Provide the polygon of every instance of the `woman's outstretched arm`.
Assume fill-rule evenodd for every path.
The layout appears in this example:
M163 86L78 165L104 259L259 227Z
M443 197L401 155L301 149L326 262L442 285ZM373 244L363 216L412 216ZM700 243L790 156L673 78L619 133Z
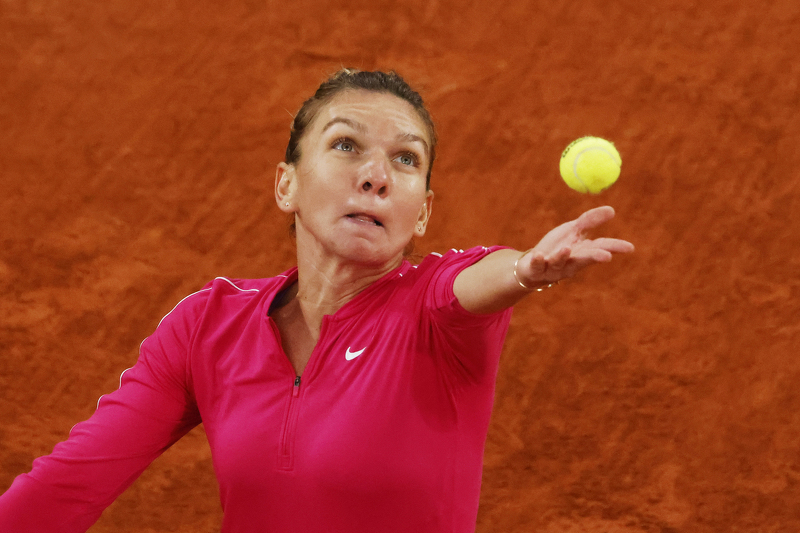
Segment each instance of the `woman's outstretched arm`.
M508 249L496 251L460 273L454 283L454 292L460 303L467 310L476 313L491 313L512 306L531 292L574 275L581 270L591 265L610 261L615 253L627 253L633 251L633 244L623 240L610 238L588 239L585 233L614 218L614 209L606 206L589 210L576 219L561 225L547 233L536 246L525 252Z

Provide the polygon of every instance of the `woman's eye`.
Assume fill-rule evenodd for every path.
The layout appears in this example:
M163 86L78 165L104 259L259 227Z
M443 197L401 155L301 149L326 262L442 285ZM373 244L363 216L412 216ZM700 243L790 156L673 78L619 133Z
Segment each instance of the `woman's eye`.
M403 154L397 157L397 161L404 165L411 166L415 166L417 161L416 157L411 154Z
M350 141L346 140L339 140L334 143L333 148L338 150L350 152L355 150L354 144Z

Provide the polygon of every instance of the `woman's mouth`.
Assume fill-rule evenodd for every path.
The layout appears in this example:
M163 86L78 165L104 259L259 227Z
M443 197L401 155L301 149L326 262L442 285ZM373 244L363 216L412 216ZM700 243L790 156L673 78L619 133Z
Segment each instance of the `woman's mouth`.
M381 227L384 225L379 221L370 215L363 213L353 213L346 216L351 219L362 223L369 224Z

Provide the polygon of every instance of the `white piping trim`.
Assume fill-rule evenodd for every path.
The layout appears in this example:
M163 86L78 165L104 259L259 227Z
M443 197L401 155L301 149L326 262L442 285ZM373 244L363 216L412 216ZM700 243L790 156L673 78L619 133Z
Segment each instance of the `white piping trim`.
M259 292L259 289L243 289L235 285L232 281L227 278L223 277L218 277L214 279L217 280L221 280L225 281L238 290L242 292Z
M206 292L211 290L211 288L205 288L207 289L202 289L193 293L188 295L182 299L165 315L162 318L159 322L157 327L160 326L163 321L173 312L174 312L177 307L186 300L191 297L202 292ZM143 343L146 338L141 342ZM141 348L141 343L140 346Z
M157 327L160 326L163 321L182 303L189 298L200 293L211 291L211 287L209 287L190 294L183 298L166 314L160 320ZM259 292L259 289L243 289L237 286L230 280L224 277L216 277L215 280L221 280L225 281L238 290L242 292ZM118 390L122 385L122 379L125 373L133 367L129 367L120 374ZM107 395L105 393L98 398L95 411L99 409L101 400ZM71 427L67 435L71 435L73 429L81 422L78 422ZM148 335L140 344L139 349L139 353L141 353L141 348L144 343L149 337ZM282 277L286 278L289 276L281 275L275 277Z
M133 367L130 367L126 369L120 374L119 381L118 391L121 387L122 383L122 378L126 372L132 368ZM98 398L95 411L99 410L101 400L108 394L103 394ZM73 429L79 424L77 423L70 428L68 435L71 435Z

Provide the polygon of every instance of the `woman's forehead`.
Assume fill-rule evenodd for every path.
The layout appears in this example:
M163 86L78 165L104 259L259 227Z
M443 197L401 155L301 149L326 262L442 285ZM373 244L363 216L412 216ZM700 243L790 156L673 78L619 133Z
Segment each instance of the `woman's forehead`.
M371 129L380 128L395 130L400 134L421 137L428 145L430 142L427 125L414 107L408 102L390 93L361 90L347 90L338 94L320 108L315 118L311 129L320 134L338 124L343 124L359 131L366 132Z

